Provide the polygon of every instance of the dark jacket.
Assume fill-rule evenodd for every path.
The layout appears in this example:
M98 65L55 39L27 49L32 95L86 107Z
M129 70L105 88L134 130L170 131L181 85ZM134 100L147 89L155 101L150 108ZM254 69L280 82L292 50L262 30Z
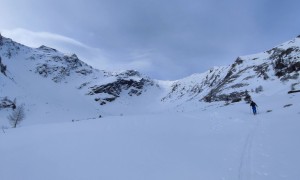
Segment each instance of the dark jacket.
M255 107L258 105L256 103L252 101L250 104L250 106Z

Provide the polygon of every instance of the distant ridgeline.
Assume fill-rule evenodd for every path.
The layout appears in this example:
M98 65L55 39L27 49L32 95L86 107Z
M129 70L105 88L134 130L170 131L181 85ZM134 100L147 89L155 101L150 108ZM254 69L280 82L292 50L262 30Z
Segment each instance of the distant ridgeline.
M299 92L300 88L299 74L300 66L300 35L298 37L271 49L265 52L251 55L238 57L232 65L225 67L215 67L205 73L192 75L192 76L174 82L171 86L171 91L163 99L164 101L177 99L184 99L187 101L197 98L201 101L208 102L216 101L235 102L241 101L243 98L247 101L251 99L251 95L262 93L267 86L273 85L279 87L286 87L286 92L292 93L293 92Z
M7 81L0 87L6 89L6 84L13 79L12 77L25 76L27 72L51 81L48 83L65 84L66 89L71 87L67 84L75 84L72 88L80 92L82 95L93 99L95 103L106 106L115 102L122 97L126 97L128 102L135 97L143 98L143 95L150 94L156 97L160 97L158 103L172 103L177 102L181 103L194 100L205 102L224 101L227 103L237 102L243 100L247 101L251 100L251 96L255 94L263 93L269 84L276 84L276 86L287 87L286 92L292 93L299 92L300 48L300 36L262 53L238 57L231 65L223 67L215 67L203 73L195 74L191 76L171 82L160 81L154 80L134 70L130 70L118 72L111 72L103 70L97 70L80 60L75 54L69 55L64 54L52 48L43 45L38 48L31 48L13 41L0 35L0 76L2 81ZM24 74L20 75L18 72L7 66L7 62L12 67L17 64L24 64ZM2 107L11 106L12 99L6 98L2 102ZM7 71L12 76L7 78ZM7 97L4 93L0 97ZM32 86L38 86L37 84L32 84ZM15 82L16 85L21 82ZM14 97L19 96L16 93Z

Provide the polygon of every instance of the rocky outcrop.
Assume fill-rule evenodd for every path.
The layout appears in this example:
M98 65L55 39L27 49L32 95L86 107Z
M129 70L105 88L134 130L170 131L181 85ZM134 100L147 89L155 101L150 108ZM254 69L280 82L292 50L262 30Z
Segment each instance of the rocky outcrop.
M300 61L300 42L299 37L291 41L290 41L263 53L246 56L242 56L237 58L234 63L226 68L219 68L217 67L203 74L199 74L198 76L176 81L173 85L168 95L161 100L165 101L167 99L171 99L175 100L184 98L188 95L191 99L196 98L201 101L208 102L218 101L233 102L237 102L246 99L251 99L250 93L261 93L263 90L263 85L268 81L273 81L277 79L285 83L289 81L289 85L299 81ZM198 78L202 80L197 80L196 84L194 79L199 79Z
M290 47L286 49L278 48L274 48L267 52L271 54L270 56L270 60L272 60L273 66L275 71L275 75L282 80L295 79L299 78L300 62L300 47Z
M6 74L7 66L2 63L2 59L0 55L0 71L3 75L8 76Z
M4 45L3 44L3 38L0 32L0 46Z
M74 54L70 56L65 55L63 56L53 55L55 56L46 57L47 60L42 63L38 63L36 67L35 72L44 77L51 77L53 81L57 83L62 81L63 80L73 72L83 75L87 75L93 72L91 67L87 66L86 64L79 60L77 56ZM47 48L46 50L52 51L52 52L56 52L56 50L54 49L49 49ZM32 60L37 59L33 55L30 59ZM44 46L42 50L45 50Z
M5 98L0 98L0 110L3 109L8 108L15 109L16 107L16 98L15 100L11 100L7 97L3 97Z
M98 86L97 85L92 87L90 87L90 91L87 95L101 95L105 97L103 98L95 98L95 100L99 102L102 105L106 104L107 102L111 102L120 97L121 93L125 91L129 96L133 96L133 95L137 96L141 95L144 90L148 87L146 86L153 86L154 82L148 79L142 78L139 80L128 79L124 79L118 78L116 81ZM127 75L129 76L134 75L132 76L139 75L139 74L134 73L133 75L132 72L134 71L130 71L126 72L126 77ZM116 77L124 76L123 75L125 74L121 74Z
M171 90L170 91L166 96L162 98L162 102L163 101L186 100L187 101L191 100L195 98L200 98L206 95L207 91L211 88L215 86L223 79L224 73L228 68L226 67L215 67L204 73L200 74L195 74L189 77L179 80L175 81L171 86Z
M56 50L56 49L48 47L44 45L43 45L38 48L36 49L42 50L47 53L59 52Z

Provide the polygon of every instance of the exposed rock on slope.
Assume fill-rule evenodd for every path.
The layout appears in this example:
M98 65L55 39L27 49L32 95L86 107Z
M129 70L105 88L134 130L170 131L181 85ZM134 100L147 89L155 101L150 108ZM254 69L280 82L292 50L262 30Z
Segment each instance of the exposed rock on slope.
M176 102L183 103L189 101L197 101L210 102L217 101L236 102L244 99L248 100L251 99L251 95L263 92L267 84L274 83L277 87L286 86L290 86L292 91L296 91L299 84L300 56L300 37L296 38L291 41L284 43L265 52L251 55L238 57L233 64L225 67L215 67L203 73L194 75L172 82L156 81L139 73L138 71L131 70L119 72L111 72L95 69L80 60L75 54L71 55L66 55L52 48L44 46L37 48L30 48L15 42L10 39L0 36L0 71L1 97L5 97L10 93L11 99L26 91L27 85L20 85L24 77L30 77L40 81L45 81L44 84L54 84L49 87L65 87L66 91L75 91L79 94L85 97L97 105L105 105L112 104L122 97L127 97L125 101L131 101L135 97L142 98L144 94L148 94L148 97L156 97L157 103L168 103ZM39 84L31 81L27 80L34 89L40 89ZM10 92L11 87L18 87L20 91Z
M130 70L119 72L110 72L102 70L102 71L95 69L80 60L75 54L69 55L64 54L54 49L43 45L38 48L31 48L24 46L9 39L1 36L0 57L3 57L3 61L0 60L1 73L6 75L6 65L4 64L9 62L10 66L9 68L15 68L16 64L24 63L23 67L26 72L31 74L34 73L43 78L52 80L55 84L61 84L61 83L74 85L73 88L82 91L86 95L91 96L102 105L115 100L121 96L128 95L129 97L134 95L139 96L144 92L146 92L148 86L152 86L156 83L149 78L139 73L138 71ZM12 76L26 76L26 74L12 74ZM9 79L5 80L11 83Z
M266 52L247 56L238 57L234 63L227 67L216 67L211 70L201 74L196 74L187 78L179 80L173 83L171 91L163 100L181 99L184 98L188 100L195 98L199 100L207 102L218 101L236 102L246 98L249 99L249 92L258 93L262 91L264 85L273 81L278 84L279 87L287 84L290 86L293 84L298 83L299 79L300 61L300 38L298 37L293 40L282 44Z
M107 102L111 102L115 100L116 98L120 97L122 92L126 91L129 96L133 96L134 95L138 96L142 94L145 90L147 86L152 86L154 85L154 81L150 80L149 78L145 78L141 77L140 73L136 71L131 70L129 71L124 72L126 73L121 73L116 75L117 79L113 82L101 85L96 85L92 87L90 87L91 91L87 94L90 95L100 95L99 97L94 99L97 101L102 105L106 104Z

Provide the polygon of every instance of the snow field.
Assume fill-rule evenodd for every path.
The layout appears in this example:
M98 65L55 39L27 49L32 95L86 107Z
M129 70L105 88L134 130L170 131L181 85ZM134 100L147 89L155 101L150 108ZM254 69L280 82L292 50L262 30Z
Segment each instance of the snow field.
M55 179L90 180L103 179L110 180L132 179L158 180L206 179L236 180L249 179L262 180L297 179L300 175L300 143L298 142L300 123L299 119L300 113L298 106L299 95L283 95L275 99L271 97L263 97L257 102L261 112L256 116L250 114L248 105L242 102L227 106L221 107L217 105L208 108L204 111L195 110L188 112L172 112L143 115L113 116L98 119L74 122L28 126L15 129L9 129L0 134L0 153L2 157L0 163L0 179L13 180L51 180ZM272 112L266 113L266 104L273 104ZM283 108L284 103L294 103L290 107Z

